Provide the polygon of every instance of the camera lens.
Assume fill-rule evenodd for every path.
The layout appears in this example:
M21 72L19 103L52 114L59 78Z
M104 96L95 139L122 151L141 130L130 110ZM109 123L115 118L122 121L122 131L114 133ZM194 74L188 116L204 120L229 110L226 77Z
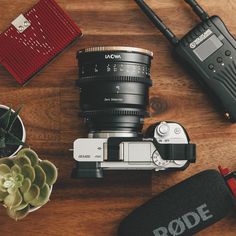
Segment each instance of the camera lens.
M150 69L153 53L147 50L143 49L127 47L96 47L80 50L77 55L79 66L79 75L78 84L80 88L80 104L82 116L84 116L90 133L120 133L124 132L135 136L142 131L144 117L148 115L147 111L149 87L153 84L150 78Z

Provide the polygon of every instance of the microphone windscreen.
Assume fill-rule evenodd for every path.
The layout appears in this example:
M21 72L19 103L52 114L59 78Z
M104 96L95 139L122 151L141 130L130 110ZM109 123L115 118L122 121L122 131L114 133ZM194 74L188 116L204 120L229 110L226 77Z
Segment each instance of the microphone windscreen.
M213 224L226 216L234 207L234 199L229 188L227 186L224 179L217 170L208 170L199 173L165 191L135 210L121 222L118 232L118 236L187 236L192 235Z

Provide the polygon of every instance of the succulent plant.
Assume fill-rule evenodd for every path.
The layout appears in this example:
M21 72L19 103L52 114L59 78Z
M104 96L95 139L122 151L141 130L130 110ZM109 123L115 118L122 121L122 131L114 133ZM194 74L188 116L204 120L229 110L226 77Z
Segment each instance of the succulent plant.
M52 186L55 182L57 178L57 169L50 161L44 160L43 161L39 159L37 154L32 150L28 148L24 148L18 153L16 157L12 158L4 158L0 159L0 200L7 209L7 212L10 217L16 220L22 219L29 213L31 209L35 207L39 207L47 203L51 194Z
M13 112L12 109L8 109L0 118L0 157L9 156L9 154L11 150L9 150L9 146L16 146L25 145L25 143L21 141L18 137L13 134L12 131L13 126L15 123L20 112L21 108L20 108L15 112Z

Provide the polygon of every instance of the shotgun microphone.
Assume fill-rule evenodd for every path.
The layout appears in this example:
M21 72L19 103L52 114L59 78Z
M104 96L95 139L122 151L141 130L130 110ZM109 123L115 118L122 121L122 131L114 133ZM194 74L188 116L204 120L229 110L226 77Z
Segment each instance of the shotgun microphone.
M226 27L224 23L219 16L209 16L195 0L185 0L185 2L191 6L194 12L198 15L201 20L199 24L186 34L182 39L178 39L174 34L161 20L147 4L142 0L134 0L148 17L170 42L174 47L174 51L182 65L189 69L191 73L207 91L215 101L218 106L223 112L227 119L234 123L236 122L236 42L234 38Z
M121 222L118 232L118 236L187 236L192 235L206 228L220 220L229 214L234 209L236 193L236 177L235 172L231 172L226 169L220 169L221 174L215 170L207 170L199 173L176 185L163 192L135 210Z

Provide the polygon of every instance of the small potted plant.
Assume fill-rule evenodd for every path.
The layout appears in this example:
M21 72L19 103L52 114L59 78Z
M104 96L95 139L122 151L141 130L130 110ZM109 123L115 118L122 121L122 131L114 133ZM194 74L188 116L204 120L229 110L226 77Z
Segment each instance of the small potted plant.
M6 106L2 105L0 105L0 158L2 157L6 157L13 156L25 145L26 135L25 128L23 123L19 115L21 108L16 111L16 112L10 108Z
M32 150L28 148L24 148L14 157L8 157L0 159L0 201L7 210L8 215L15 220L19 220L23 218L31 212L37 210L48 202L51 194L53 185L56 181L58 175L57 168L49 161L39 159L37 154Z

